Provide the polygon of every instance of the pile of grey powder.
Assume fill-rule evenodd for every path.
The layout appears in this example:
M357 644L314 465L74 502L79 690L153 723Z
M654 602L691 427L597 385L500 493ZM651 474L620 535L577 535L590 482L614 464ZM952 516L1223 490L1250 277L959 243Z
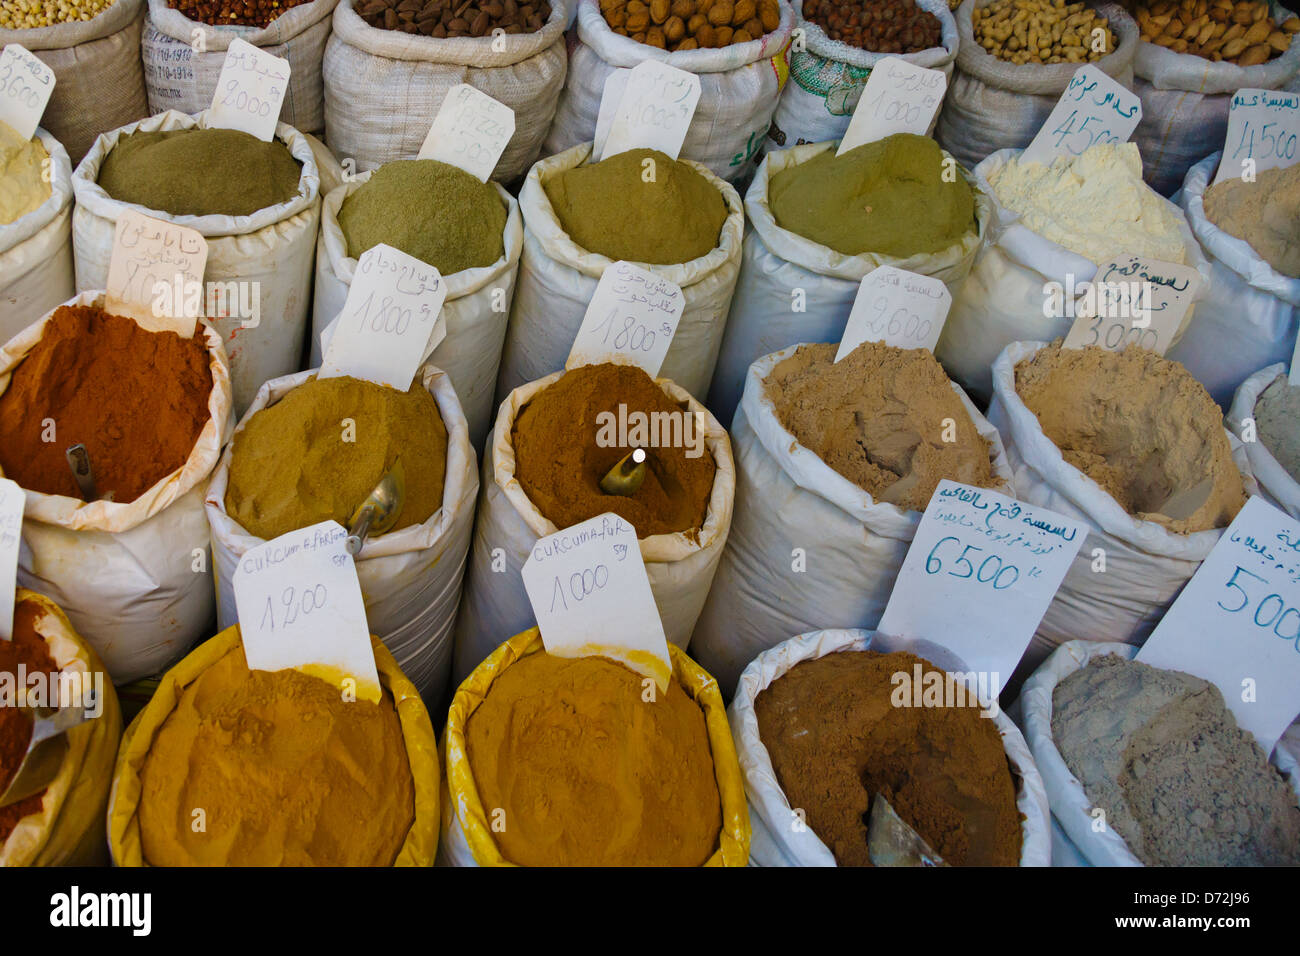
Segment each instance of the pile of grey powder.
M1254 414L1259 439L1278 462L1293 477L1300 482L1300 387L1291 386L1286 375L1279 375L1261 394L1255 405Z
M1132 852L1149 866L1224 865L1231 866L1300 865L1300 810L1294 790L1268 761L1251 734L1239 728L1216 686L1193 676L1109 655L1098 657L1057 684L1053 698L1052 735L1067 766L1081 784L1093 806L1103 808L1107 824L1123 838Z

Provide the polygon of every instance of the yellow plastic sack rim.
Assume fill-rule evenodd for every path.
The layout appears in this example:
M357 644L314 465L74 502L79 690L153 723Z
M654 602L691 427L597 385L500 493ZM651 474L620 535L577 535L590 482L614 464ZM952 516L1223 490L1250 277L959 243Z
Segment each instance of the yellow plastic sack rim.
M142 793L141 772L155 737L175 707L184 689L232 649L242 644L237 623L197 647L164 675L152 699L131 723L124 734L113 777L108 814L108 836L113 863L119 866L149 866L144 858L137 810ZM393 695L405 744L413 781L415 818L393 866L432 866L437 847L439 812L439 771L436 739L428 712L414 685L407 679L386 647L372 634L371 639L381 684Z
M494 681L510 666L525 656L545 650L537 626L510 638L485 659L458 688L450 708L444 737L447 765L447 797L443 805L442 830L449 830L457 814L467 842L476 862L481 866L516 866L502 855L496 846L468 759L465 732L470 717L486 697ZM699 705L704 712L722 810L722 827L717 848L704 866L747 866L751 831L742 775L721 693L715 679L671 642L668 646L675 680Z

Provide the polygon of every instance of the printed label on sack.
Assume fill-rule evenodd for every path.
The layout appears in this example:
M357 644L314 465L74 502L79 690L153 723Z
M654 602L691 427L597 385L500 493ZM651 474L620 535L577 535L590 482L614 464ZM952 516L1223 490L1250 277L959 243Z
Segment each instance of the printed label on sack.
M106 286L105 310L110 313L132 317L144 328L154 331L172 331L184 338L192 337L203 310L204 291L203 280L208 252L206 240L198 231L149 217L127 208L117 218Z
M34 136L55 85L55 73L45 63L19 44L7 44L0 52L0 120L12 127L22 139L29 140Z
M268 143L273 139L290 78L290 65L287 59L277 57L239 38L235 38L230 43L216 87L207 121L207 127L242 130Z
M654 60L647 60L628 71L623 90L609 124L609 129L600 158L604 159L635 148L653 148L677 160L700 97L701 85L698 76Z
M1092 281L1080 284L1083 293L1074 306L1076 318L1063 343L1064 349L1098 346L1110 351L1119 351L1130 345L1137 345L1163 355L1170 346L1199 288L1200 276L1193 267L1132 255L1122 255L1101 265Z
M977 672L987 675L991 695L995 697L1014 670L1088 533L1085 525L1057 513L1019 502L995 492L943 479L926 507L877 630L892 637L924 640L946 648Z
M1021 163L1036 162L1049 164L1058 156L1076 157L1094 145L1125 142L1130 138L1142 116L1141 104L1137 96L1093 64L1088 64L1076 71L1067 88L1030 144L1021 156Z
M346 551L346 530L332 519L286 534L250 549L238 560L232 582L246 660L250 669L269 671L294 669L326 680L357 699L379 702L381 690L362 596L353 556Z
M668 280L631 263L617 260L605 269L587 309L565 365L566 369L584 365L610 361L636 365L653 377L657 377L684 310L684 295L680 287Z
M1186 672L1215 684L1241 727L1253 733L1267 755L1300 710L1300 523L1256 496L1252 496L1203 562L1138 653L1137 660L1152 666Z
M342 313L322 333L323 360L318 378L349 376L391 386L404 391L410 387L416 371L447 334L442 307L448 291L438 269L386 244L379 244L360 256Z
M854 148L899 133L927 134L942 104L947 86L947 77L942 71L918 66L900 58L891 56L882 59L872 68L837 152L837 157Z
M8 640L12 638L13 615L16 591L16 574L21 542L21 530L25 501L25 493L19 485L12 480L0 478L0 639Z
M1246 88L1237 91L1230 101L1223 153L1213 183L1234 178L1253 183L1259 173L1270 169L1287 167L1295 163L1300 153L1297 142L1300 131L1300 94L1278 90Z
M667 689L672 670L666 639L633 526L616 514L606 513L537 540L522 570L522 578L547 652L560 657L606 656L655 681L662 692Z
M432 159L458 167L486 183L515 132L514 110L468 84L461 83L454 86L448 91L418 154L417 159Z
M864 342L879 342L904 349L923 348L933 352L952 302L951 294L941 280L889 266L880 266L864 277L860 284L835 360L839 361Z

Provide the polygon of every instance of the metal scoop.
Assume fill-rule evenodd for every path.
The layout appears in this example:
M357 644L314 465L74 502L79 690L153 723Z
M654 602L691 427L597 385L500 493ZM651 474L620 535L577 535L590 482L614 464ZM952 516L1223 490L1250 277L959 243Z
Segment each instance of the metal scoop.
M867 843L870 861L875 866L906 867L948 866L917 832L901 819L883 795L877 792L873 800L868 823Z
M0 798L0 806L6 806L43 791L57 776L68 749L65 733L89 719L83 707L74 706L57 709L41 708L23 708L33 721L31 738L25 755Z
M1209 498L1214 486L1213 476L1208 476L1195 485L1173 493L1159 508L1158 512L1176 520L1182 520L1188 518L1203 506Z
M65 456L84 501L93 502L99 498L88 452L83 443L75 443L65 451ZM115 493L111 492L104 499L112 501Z
M632 496L641 486L645 478L647 454L643 449L637 448L618 461L599 482L600 489L607 494L623 496Z
M360 552L369 534L383 534L395 526L403 507L406 489L403 467L399 457L392 467L354 512L349 521L349 533L345 543L346 551L355 556Z

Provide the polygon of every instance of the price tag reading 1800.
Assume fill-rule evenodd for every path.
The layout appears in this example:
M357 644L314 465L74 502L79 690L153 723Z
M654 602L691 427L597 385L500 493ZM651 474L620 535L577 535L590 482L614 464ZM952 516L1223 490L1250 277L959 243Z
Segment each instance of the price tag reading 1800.
M880 266L863 278L857 294L835 360L839 361L864 342L873 341L901 348L924 348L932 351L939 337L952 302L951 294L941 280L888 266Z
M239 38L235 38L230 43L214 94L207 122L209 127L242 130L268 143L273 139L290 78L290 65L288 60L273 55Z
M1021 162L1038 162L1049 165L1057 156L1078 156L1094 145L1127 142L1143 116L1141 104L1137 96L1093 64L1087 64L1076 71L1067 88L1031 143L1022 154Z
M1012 674L1087 534L1087 527L1060 514L1019 502L995 492L945 480L940 482L921 520L878 628L882 634L928 641L946 647L978 672L987 674L994 695Z
M1300 523L1256 496L1250 498L1170 608L1136 657L1151 666L1180 670L1216 684L1241 727L1253 733L1267 755L1300 709Z
M1224 148L1215 178L1216 183L1228 179L1250 177L1268 169L1289 167L1300 157L1300 94L1284 91L1248 88L1238 90L1230 101Z
M579 329L566 364L566 368L613 360L636 365L653 377L658 375L684 310L684 294L678 285L631 263L618 260L605 269Z
M249 669L272 671L294 668L355 691L356 698L377 702L380 698L379 682L361 590L352 556L346 550L347 531L332 519L276 538L247 551L237 562L232 582L245 655Z
M19 44L7 44L0 53L0 120L12 127L22 139L30 139L35 133L55 85L55 75L52 69Z

